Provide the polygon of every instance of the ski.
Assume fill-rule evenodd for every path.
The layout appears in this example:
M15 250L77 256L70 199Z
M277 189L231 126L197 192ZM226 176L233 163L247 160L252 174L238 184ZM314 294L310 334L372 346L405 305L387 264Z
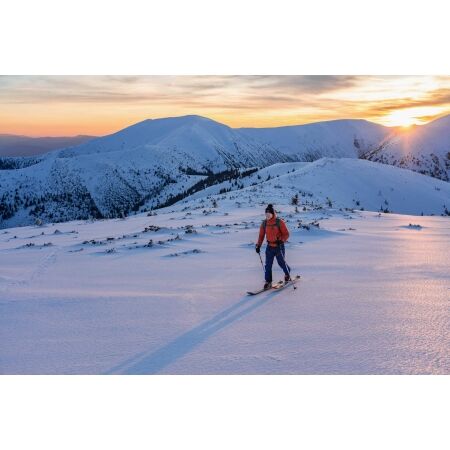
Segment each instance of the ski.
M255 295L259 294L263 292L272 290L273 289L278 289L278 287L279 285L285 283L282 281L280 281L276 283L271 287L265 289L263 288L256 291L247 291L247 294L252 296Z
M273 288L274 289L280 290L290 285L293 285L301 278L300 275L296 275L295 277L288 281L287 282L283 281L280 282L276 284ZM294 285L294 289L296 289L296 288Z

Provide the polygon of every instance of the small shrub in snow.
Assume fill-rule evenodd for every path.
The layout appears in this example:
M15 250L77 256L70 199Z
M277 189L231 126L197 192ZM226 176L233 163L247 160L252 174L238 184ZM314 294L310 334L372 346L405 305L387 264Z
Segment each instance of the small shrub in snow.
M187 225L185 228L185 234L194 234L198 232L193 228L193 225Z
M152 231L152 232L156 232L160 230L160 227L154 225L150 225L146 227L145 228L143 232L144 232L144 233Z
M92 239L88 241L83 241L83 244L102 245L106 243L105 242L97 241L94 239Z
M311 222L308 224L303 224L301 220L299 220L298 223L297 228L304 229L308 231L313 227L318 228L320 228L320 224L316 221Z

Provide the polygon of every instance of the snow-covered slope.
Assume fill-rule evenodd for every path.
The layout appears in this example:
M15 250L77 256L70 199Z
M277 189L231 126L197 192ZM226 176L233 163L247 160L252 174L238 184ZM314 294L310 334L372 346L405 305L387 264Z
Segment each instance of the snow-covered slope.
M450 115L443 117L425 125L413 127L412 129L397 133L394 137L388 140L378 149L368 153L367 158L371 160L393 165L412 170L447 181L450 181Z
M216 194L216 198L248 205L259 203L289 204L294 196L298 196L298 206L311 205L319 207L347 208L351 209L392 212L404 214L446 215L450 213L450 183L407 170L359 159L347 158L323 158L311 163L291 163L277 164L260 170L234 184L228 181L206 189L191 196L180 204L194 199L198 202L208 196Z
M256 297L247 297L245 292L263 285L263 272L254 248L265 205L249 202L245 191L237 191L234 199L201 199L165 208L150 217L142 214L126 218L9 229L0 231L0 374L450 374L450 318L448 313L450 234L450 217L423 217L329 209L306 205L306 211L286 204L289 196L280 197L284 202L275 205L291 230L286 257L294 273L303 275L296 290L287 288L279 292L265 292ZM274 199L279 190L273 186L263 193ZM281 272L275 263L274 278L280 280Z
M238 167L263 166L290 159L280 152L240 134L226 126L200 116L187 116L174 118L143 121L112 135L95 139L85 144L50 153L38 159L10 161L0 173L0 227L33 224L36 217L45 222L71 220L77 218L116 217L138 209L143 203L155 207L193 187L203 179L207 185L214 181L214 175Z
M274 147L278 149L300 161L312 161L324 157L355 157L378 148L382 142L392 134L392 129L364 120L334 120L302 125L268 128L242 128L238 130L244 134Z

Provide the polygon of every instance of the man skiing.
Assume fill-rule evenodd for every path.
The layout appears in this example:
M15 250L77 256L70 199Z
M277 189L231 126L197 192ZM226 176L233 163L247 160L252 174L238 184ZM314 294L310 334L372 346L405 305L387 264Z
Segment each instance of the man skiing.
M275 256L278 263L284 272L285 276L285 282L290 281L290 268L285 261L285 250L284 243L289 239L289 232L284 221L280 218L277 217L272 204L269 204L265 210L266 219L262 223L260 227L258 241L255 248L257 253L259 254L265 236L267 240L267 245L265 255L266 259L265 270L265 281L264 289L268 289L272 287L272 267Z

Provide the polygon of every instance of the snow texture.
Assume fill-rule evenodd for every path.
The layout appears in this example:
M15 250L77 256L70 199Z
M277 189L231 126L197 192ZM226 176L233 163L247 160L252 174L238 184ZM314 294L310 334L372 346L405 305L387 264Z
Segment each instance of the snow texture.
M448 306L450 295L450 217L441 215L443 200L450 198L450 184L420 174L367 161L327 158L311 163L285 163L262 169L273 177L259 179L256 171L242 188L223 193L203 192L149 216L143 213L123 219L69 222L0 230L0 372L4 374L450 374L450 320ZM253 247L267 202L273 202L291 231L286 257L294 273L303 275L296 288L247 297L246 291L258 288L263 282L262 268ZM386 199L390 210L410 214L402 215L377 211ZM374 212L357 210L353 200L360 200L360 205ZM282 277L282 271L274 265L275 280ZM298 193L299 205L290 205L294 194Z

